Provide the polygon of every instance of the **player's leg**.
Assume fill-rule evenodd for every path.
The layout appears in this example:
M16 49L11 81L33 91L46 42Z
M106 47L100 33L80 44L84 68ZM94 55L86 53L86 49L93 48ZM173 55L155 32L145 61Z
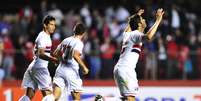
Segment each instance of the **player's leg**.
M77 81L77 85L74 81L75 84L73 86L71 83L70 90L71 88L70 92L71 90L71 95L74 101L80 101L81 99L82 86L83 85L79 83L81 82L78 83ZM72 91L72 89L73 89L73 90Z
M135 78L136 74L135 71L131 70L118 70L118 69L114 71L114 79L119 89L121 94L123 97L122 96L122 101L135 101L135 96L138 90L138 86L136 76Z
M136 101L135 96L123 96L121 99L121 101Z
M72 76L68 77L67 81L68 81L70 92L71 90L71 95L73 99L73 100L80 101L81 99L81 92L83 91L82 88L82 81L79 75L75 73L72 73Z
M26 90L26 96L28 96L31 100L35 94L35 90L33 90L33 89L28 87Z
M127 100L125 101L135 101L135 96L127 96L126 98Z
M47 89L48 90L41 90L41 92L43 96L44 97L48 95L52 94L52 91Z
M80 92L73 91L72 90L71 95L74 101L80 101Z
M33 97L35 93L35 90L36 86L34 85L36 85L33 79L32 80L32 76L33 76L31 71L29 70L31 70L31 66L29 66L24 75L22 82L22 87L26 88L25 96L24 94L19 100L20 101L30 101Z
M47 68L35 68L31 70L34 72L34 77L33 79L37 82L39 90L40 90L43 96L43 101L54 101L54 98L52 90L52 82L51 77Z
M35 93L35 89L34 91L33 89L28 87L26 90L26 94L22 96L19 100L20 101L31 101L31 100L33 97Z
M60 98L62 94L62 92L67 84L66 84L65 80L66 82L65 78L66 79L65 77L67 76L65 75L69 73L65 73L65 70L59 66L58 68L57 66L57 69L55 73L55 75L53 79L53 93L55 97L55 101L58 101Z
M55 97L55 101L58 101L61 95L62 91L62 89L58 86L55 84L53 84L53 93Z
M54 95L53 95L51 90L41 90L43 97L42 101L55 101L55 99Z
M25 95L23 95L23 97L22 95L18 101L31 101L29 97Z
M42 101L55 101L55 98L53 94L52 89L45 88L47 89L43 88L42 88L41 92L42 92L43 97Z

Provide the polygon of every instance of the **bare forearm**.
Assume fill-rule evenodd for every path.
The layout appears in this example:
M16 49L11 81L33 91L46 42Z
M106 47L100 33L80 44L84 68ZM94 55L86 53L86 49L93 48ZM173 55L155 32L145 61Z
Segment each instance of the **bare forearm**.
M156 21L154 24L149 30L146 34L147 37L150 41L152 39L156 32L160 23L160 21Z
M60 58L61 58L62 54L62 52L56 49L53 53L53 57Z
M88 67L86 67L86 66L80 57L75 57L75 59L81 67L82 71L83 70Z
M40 58L44 60L51 61L56 61L56 58L51 56L49 56L45 54L40 54L39 57Z
M148 39L150 39L148 40L152 39L153 35L155 34L160 23L162 19L164 12L162 8L159 8L156 13L156 22L155 23L146 34Z

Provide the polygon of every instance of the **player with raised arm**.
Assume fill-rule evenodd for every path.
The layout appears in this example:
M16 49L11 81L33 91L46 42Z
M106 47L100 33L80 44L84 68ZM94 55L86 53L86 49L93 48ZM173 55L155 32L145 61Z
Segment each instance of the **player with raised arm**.
M123 33L123 41L121 53L118 61L114 69L114 78L117 85L119 89L122 96L122 100L125 101L135 101L135 97L138 91L139 85L138 87L138 82L136 73L135 71L136 65L138 61L141 50L142 42L147 40L151 40L155 33L162 19L164 12L161 8L157 10L156 15L156 20L154 24L149 30L146 34L144 34L144 30L146 27L146 23L144 19L143 19L141 15L145 12L143 11L145 10L141 9L135 14L129 18L128 25L124 32Z
M88 69L82 60L81 57L82 52L84 44L83 45L82 38L85 36L86 30L84 25L80 23L77 23L74 28L74 35L67 38L62 41L58 46L54 53L55 56L58 57L62 57L61 61L58 67L57 68L53 81L54 87L54 93L55 99L56 101L59 100L60 97L63 89L65 88L63 87L67 87L67 90L70 91L73 98L73 100L79 101L80 99L80 94L82 90L82 81L79 75L79 64L80 66L80 67L83 72L83 74L88 74L89 70Z
M35 41L34 53L35 53L34 59L29 66L26 71L23 78L22 85L25 89L26 87L26 91L25 95L20 98L19 101L30 101L33 97L35 95L35 91L38 89L41 90L43 97L42 101L53 101L54 99L54 97L52 93L52 84L51 77L48 70L48 61L52 61L56 63L58 62L57 58L51 56L50 54L52 43L50 35L54 33L55 29L56 29L55 22L56 19L52 16L48 16L45 16L43 20L43 29L38 35Z

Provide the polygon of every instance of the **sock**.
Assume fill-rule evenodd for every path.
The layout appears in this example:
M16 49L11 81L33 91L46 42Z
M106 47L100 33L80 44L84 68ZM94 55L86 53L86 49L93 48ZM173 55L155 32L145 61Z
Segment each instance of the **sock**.
M29 97L25 95L21 97L18 101L31 101Z
M52 94L48 94L50 95L45 95L47 96L43 97L42 101L54 101L55 99L54 95Z

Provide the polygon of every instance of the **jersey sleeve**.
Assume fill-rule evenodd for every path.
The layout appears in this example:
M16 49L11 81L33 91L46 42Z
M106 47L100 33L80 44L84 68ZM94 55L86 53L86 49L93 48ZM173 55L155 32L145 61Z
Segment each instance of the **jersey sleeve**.
M79 51L82 55L83 46L84 46L82 42L77 42L75 45L74 50Z
M36 39L36 43L38 47L39 48L46 48L46 38L42 36L39 36L37 40Z

